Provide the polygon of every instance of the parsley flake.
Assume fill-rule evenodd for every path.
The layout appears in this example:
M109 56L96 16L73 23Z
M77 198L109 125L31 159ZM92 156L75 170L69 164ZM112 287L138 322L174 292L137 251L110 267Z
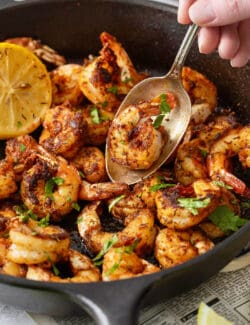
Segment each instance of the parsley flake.
M218 206L209 216L208 219L210 220L216 225L224 232L227 233L231 231L236 231L241 227L245 225L248 221L247 219L241 218L237 215L226 205L220 205L222 206Z
M149 187L149 189L151 192L155 192L159 190L160 189L169 188L167 187L172 187L176 186L176 184L166 183L160 183Z
M43 227L47 227L49 225L50 215L47 215L47 216L43 218L38 222L38 226Z
M94 105L91 109L90 115L94 124L100 124L101 120L100 118L100 114L98 108L95 106Z
M214 181L212 182L215 186L216 185L220 187L225 188L230 190L233 189L233 188L222 181Z
M210 204L211 200L210 198L201 199L197 198L179 198L178 201L179 205L184 208L185 208L190 211L193 215L198 215L198 208L204 208L208 206Z
M92 260L96 266L101 265L103 261L103 256L107 253L110 248L118 242L118 238L115 234L111 239L104 242L103 247L100 252L96 255L96 257L92 259Z
M53 177L51 178L47 181L46 180L45 187L45 193L46 197L51 197L53 194L54 189L57 184L58 186L63 184L64 183L64 179L60 177Z
M81 208L80 209L80 205L76 202L72 202L71 207L72 205L72 208L79 212Z
M119 94L118 93L118 89L117 85L114 85L114 86L107 88L107 92L112 93L115 95Z
M21 152L25 152L26 151L26 147L22 142L19 147L19 148Z

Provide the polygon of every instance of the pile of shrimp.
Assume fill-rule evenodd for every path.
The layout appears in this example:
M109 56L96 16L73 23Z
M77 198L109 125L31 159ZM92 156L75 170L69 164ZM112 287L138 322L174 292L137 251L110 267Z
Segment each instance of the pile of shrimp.
M124 164L139 168L144 165L144 158L152 154L153 161L160 141L157 131L147 117L151 111L159 110L159 101L155 100L134 105L122 120L123 126L113 124L113 118L123 98L135 84L147 77L146 73L137 72L126 51L113 35L103 32L100 36L102 47L98 55L85 58L82 64L68 63L65 58L39 41L28 38L18 38L5 40L26 47L54 67L50 72L53 94L53 102L42 123L41 132L21 136L7 140L5 144L5 156L0 162L0 273L40 281L71 282L109 281L134 277L173 267L205 253L214 247L217 240L231 234L234 229L225 230L213 217L221 210L237 219L238 228L248 221L241 217L241 202L250 198L250 191L247 185L233 173L233 157L237 155L243 169L250 168L250 125L240 125L231 109L217 111L217 90L215 85L202 74L188 67L182 69L182 82L192 101L192 115L188 130L170 162L149 177L132 186L122 183L109 181L105 167L104 147L108 132L114 135L110 144L114 150L126 151ZM74 250L70 236L61 221L72 219L88 253ZM107 231L103 224L103 218L107 215L119 225L119 230ZM62 271L67 268L67 275Z

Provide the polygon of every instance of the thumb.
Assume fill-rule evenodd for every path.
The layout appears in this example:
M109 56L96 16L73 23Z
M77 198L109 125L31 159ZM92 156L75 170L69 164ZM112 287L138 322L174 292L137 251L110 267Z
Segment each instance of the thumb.
M198 0L193 3L189 9L189 15L192 21L197 24L201 26L222 26L234 23L246 19L250 17L250 1L248 0Z

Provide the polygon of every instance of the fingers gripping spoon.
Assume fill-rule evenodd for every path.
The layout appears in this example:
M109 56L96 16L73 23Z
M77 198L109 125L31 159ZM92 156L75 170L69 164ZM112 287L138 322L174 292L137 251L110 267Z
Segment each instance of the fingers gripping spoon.
M106 146L106 168L108 175L112 181L123 182L129 184L134 184L153 173L170 158L173 153L180 142L188 126L191 115L191 104L189 96L183 87L181 79L181 70L187 55L190 50L199 28L197 25L191 25L188 29L169 72L165 76L148 78L139 83L130 91L121 104L116 114L115 118L125 109L131 104L135 104L142 100L149 100L161 94L170 92L174 93L178 100L178 106L171 110L167 120L163 121L162 125L168 135L168 139L164 145L160 156L149 169L141 170L133 170L116 163L110 157L108 145ZM106 143L108 144L109 140L108 138Z

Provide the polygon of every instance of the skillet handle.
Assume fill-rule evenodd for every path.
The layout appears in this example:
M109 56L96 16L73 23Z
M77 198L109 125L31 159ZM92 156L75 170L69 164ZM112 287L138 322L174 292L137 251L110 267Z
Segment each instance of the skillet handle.
M146 276L134 279L109 282L89 284L89 286L77 284L77 286L72 284L63 291L66 295L83 309L95 320L97 325L134 325L138 324L138 306L141 298L149 289L153 282L154 281Z

